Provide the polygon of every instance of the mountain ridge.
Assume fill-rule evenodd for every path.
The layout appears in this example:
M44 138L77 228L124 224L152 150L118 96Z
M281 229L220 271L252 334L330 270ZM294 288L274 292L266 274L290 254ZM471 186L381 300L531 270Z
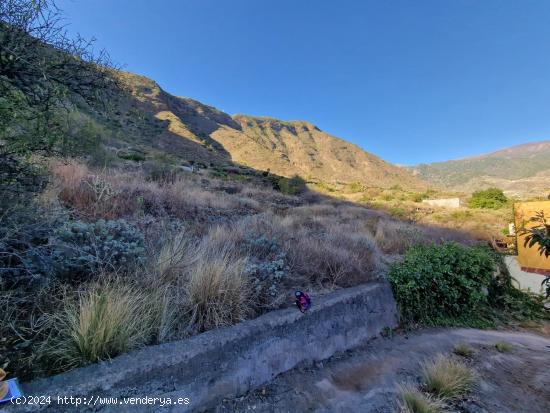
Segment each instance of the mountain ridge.
M304 120L286 121L267 116L257 116L241 114L230 115L216 108L189 97L174 96L164 90L153 80L126 72L120 72L123 82L145 117L163 122L164 130L158 130L157 136L148 138L150 144L164 151L170 151L170 137L176 147L183 145L177 140L182 138L201 147L192 149L199 154L198 158L212 163L235 162L260 170L268 170L276 174L289 177L298 175L307 180L344 183L359 182L367 186L387 187L402 185L419 190L426 189L428 185L405 169L387 162L352 143L323 131L311 122ZM193 151L179 150L177 154L181 158L190 154L194 157ZM141 139L141 144L147 144L146 140Z
M490 153L452 160L418 165L409 168L414 174L429 182L451 189L469 192L491 186L497 186L514 195L536 194L550 189L550 140L529 142L499 149Z

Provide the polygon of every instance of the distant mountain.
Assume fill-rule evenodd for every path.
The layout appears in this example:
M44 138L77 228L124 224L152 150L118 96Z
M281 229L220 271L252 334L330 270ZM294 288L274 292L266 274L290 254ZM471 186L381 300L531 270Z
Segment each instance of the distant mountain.
M421 190L426 188L427 184L406 169L390 164L352 144L322 131L314 125L305 121L284 121L271 118L242 115L231 116L217 109L192 99L174 96L165 92L152 80L128 73L121 73L121 77L135 101L123 104L125 111L136 112L141 122L156 123L154 128L144 126L145 136L137 127L134 131L135 142L145 146L151 146L183 159L214 163L235 162L260 170L269 170L273 173L288 177L298 175L307 180L329 182L360 182L366 186L389 187L396 185Z
M492 186L496 186L513 195L539 195L550 191L550 141L540 141L514 146L483 155L455 160L420 165L410 168L415 175L434 184L456 190L471 191Z

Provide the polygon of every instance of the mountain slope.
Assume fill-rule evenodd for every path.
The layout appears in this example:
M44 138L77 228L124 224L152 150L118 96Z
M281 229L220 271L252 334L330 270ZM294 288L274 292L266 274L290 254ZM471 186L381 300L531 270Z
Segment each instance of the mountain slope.
M352 144L322 131L313 124L303 121L295 121L287 122L269 118L238 115L232 118L241 126L237 129L220 128L210 136L217 141L230 153L235 161L263 170L269 169L274 173L285 176L298 175L309 180L328 182L360 182L370 186L390 187L397 184L420 189L426 187L424 183L414 177L405 169L392 165Z
M415 175L432 183L457 190L471 191L492 186L497 186L512 194L523 195L538 194L542 191L548 191L550 187L550 140L519 145L503 149L484 155L455 160L419 165L411 168Z
M367 186L388 187L400 185L415 189L425 189L427 184L413 175L406 169L390 164L352 144L324 132L309 122L299 121L288 122L270 118L239 115L231 116L212 107L191 99L171 95L162 90L155 82L140 76L124 73L122 77L132 96L136 99L138 108L142 113L141 117L163 122L163 126L152 136L142 137L138 140L142 145L151 145L169 152L174 143L178 157L193 161L196 154L203 163L205 159L211 163L235 162L261 170L268 170L282 176L298 175L308 180L330 182L360 182ZM182 148L183 142L194 145L186 150Z

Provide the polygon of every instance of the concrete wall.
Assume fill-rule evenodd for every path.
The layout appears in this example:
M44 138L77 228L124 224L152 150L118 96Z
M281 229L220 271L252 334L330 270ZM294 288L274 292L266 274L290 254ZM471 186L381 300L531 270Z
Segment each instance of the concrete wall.
M519 264L516 256L505 256L504 260L509 271L513 279L513 284L518 288L522 290L527 290L533 293L540 294L545 294L545 289L542 285L542 281L546 278L543 275L535 273L523 271Z
M460 199L458 198L450 198L448 199L443 199L423 200L422 202L429 205L433 206L451 208L459 208L460 206Z
M112 410L107 406L105 411L156 411L171 412L194 411L213 406L225 397L235 397L270 381L273 377L300 364L326 359L337 352L352 348L379 334L386 327L395 327L397 323L397 312L390 286L386 283L372 283L338 291L314 299L312 308L303 316L295 307L276 311L235 326L212 331L184 340L150 347L120 356L110 361L74 370L60 375L26 384L23 388L27 395L41 395L127 397L155 397L190 398L190 405L164 408L148 406L119 406ZM44 406L33 408L55 412L96 410L87 407L61 406L54 403L48 407ZM23 408L8 408L9 411L34 410L30 405Z

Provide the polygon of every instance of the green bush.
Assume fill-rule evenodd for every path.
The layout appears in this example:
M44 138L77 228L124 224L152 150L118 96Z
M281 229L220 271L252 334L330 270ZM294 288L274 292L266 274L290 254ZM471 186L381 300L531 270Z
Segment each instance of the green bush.
M143 154L135 153L122 153L118 154L118 157L122 159L129 160L136 162L142 162L146 160L145 156L141 155Z
M402 315L406 322L431 325L442 324L476 324L487 305L488 290L490 286L495 265L491 252L487 248L479 246L470 247L450 242L439 245L415 245L406 253L404 261L393 265L390 271L389 277Z
M56 233L57 237L54 243L56 259L58 264L58 271L61 276L70 276L74 278L80 276L86 276L99 269L114 271L143 262L145 250L144 245L144 236L139 230L121 218L120 220L101 220L91 223L80 221L71 221Z
M273 188L287 195L295 195L305 190L306 187L305 182L302 178L298 176L291 177L293 178L280 177L273 180Z
M490 188L474 192L469 202L469 206L472 208L476 208L497 209L501 208L506 204L508 200L503 191L497 188Z

